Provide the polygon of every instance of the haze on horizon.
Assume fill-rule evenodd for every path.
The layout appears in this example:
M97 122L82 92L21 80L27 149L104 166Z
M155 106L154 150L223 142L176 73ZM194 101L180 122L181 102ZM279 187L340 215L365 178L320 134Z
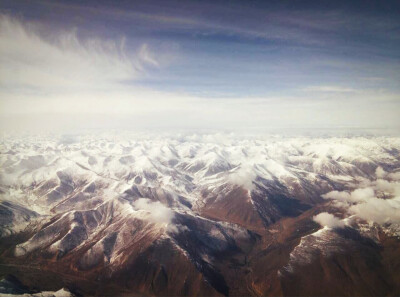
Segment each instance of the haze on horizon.
M189 2L169 1L123 1L119 2L95 1L15 1L3 0L0 5L0 123L2 131L23 130L69 130L87 128L217 129L288 128L317 129L389 128L397 130L400 126L400 3L396 1L196 1Z

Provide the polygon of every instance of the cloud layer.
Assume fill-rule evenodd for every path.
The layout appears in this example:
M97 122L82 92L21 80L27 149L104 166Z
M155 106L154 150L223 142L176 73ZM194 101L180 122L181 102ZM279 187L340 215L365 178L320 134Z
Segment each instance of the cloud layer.
M380 224L400 224L400 186L398 173L387 173L381 168L377 168L376 173L378 180L371 182L369 186L349 192L343 191L333 191L321 196L324 198L336 201L335 205L346 209L348 213L370 222L374 222ZM381 178L387 178L391 180L385 180Z
M345 34L359 35L362 28L344 10L337 15L326 12L298 11L282 7L271 10L260 3L260 10L238 5L227 6L205 2L184 7L150 1L125 7L121 4L114 7L69 4L45 1L31 7L31 3L22 1L0 10L0 124L4 130L80 130L84 128L107 128L124 129L141 128L240 130L258 129L364 127L398 127L400 103L398 90L392 86L398 75L398 62L380 58L392 52L381 48L378 43L368 43L369 52L362 52L369 57L360 59L359 49L365 49L365 44L345 44L329 33L334 28ZM372 25L360 14L358 21L367 25L370 32L384 33L394 25L377 16L373 19L381 25ZM351 52L355 59L331 49L332 44ZM390 39L390 49L398 47L395 38L384 36L385 40ZM194 11L188 18L188 10Z

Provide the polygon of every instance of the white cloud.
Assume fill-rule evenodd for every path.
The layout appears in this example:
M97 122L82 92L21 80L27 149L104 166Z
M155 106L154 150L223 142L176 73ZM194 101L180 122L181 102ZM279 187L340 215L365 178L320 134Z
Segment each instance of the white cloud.
M396 182L391 182L386 180L380 179L378 179L375 184L377 191L387 192L389 195L393 195L397 197L400 197L400 183Z
M232 172L228 175L228 181L234 184L241 186L250 191L254 189L254 186L253 181L256 179L257 175L253 166L247 166L242 164L239 168Z
M323 198L328 199L338 200L344 202L355 203L363 201L369 198L374 197L374 191L372 188L366 187L368 188L357 189L355 190L350 193L343 191L332 191L326 194L322 195Z
M145 62L154 66L159 66L159 64L150 51L148 46L147 44L143 44L140 49L139 52L139 56L141 60Z
M386 175L386 173L382 167L377 167L376 171L375 172L377 178L384 178Z
M379 224L389 223L400 224L400 183L396 182L392 182L382 179L378 179L378 180L371 182L369 187L357 189L349 193L344 191L333 191L321 196L324 198L333 200L336 202L336 206L346 208L348 213L354 215L367 221L375 222ZM377 170L377 177L389 176L382 170Z
M147 218L152 222L160 224L165 224L167 225L171 223L173 218L174 218L174 211L173 211L159 202L154 202L149 199L145 198L140 198L133 203L134 208L137 210L141 210L146 211L148 215Z
M394 181L400 181L400 170L399 172L391 173L388 174L388 179Z
M391 199L382 199L373 197L370 198L364 203L357 204L353 205L349 208L349 212L355 214L359 217L365 220L375 222L379 224L389 223L393 223L400 224L400 199L399 197Z
M186 226L179 224L174 224L172 221L175 215L175 212L158 201L155 202L149 199L145 198L140 198L133 203L133 207L138 211L143 211L147 213L145 219L153 223L161 225L169 232L176 233L185 231L190 230Z
M332 191L322 195L323 198L326 199L331 199L343 201L347 201L346 202L351 200L351 197L349 193L344 191Z
M400 171L396 172L387 173L383 168L379 167L376 170L376 175L378 179L385 179L385 178L392 181L400 181Z
M343 221L331 214L326 212L323 212L313 217L313 220L322 226L332 228L343 228L345 225Z
M365 188L357 189L351 192L351 200L354 202L361 202L366 201L371 198L373 198L375 194L374 189L373 189L369 187Z

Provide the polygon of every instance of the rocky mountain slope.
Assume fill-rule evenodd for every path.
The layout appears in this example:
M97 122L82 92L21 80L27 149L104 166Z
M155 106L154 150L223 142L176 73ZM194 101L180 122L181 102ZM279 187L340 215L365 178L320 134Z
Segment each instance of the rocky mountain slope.
M3 137L0 147L0 277L15 277L32 292L55 291L65 288L78 295L178 295L203 296L332 295L399 295L400 288L400 138L386 137L297 138L271 137L242 137L207 135L153 137L140 135L110 134L71 138L51 136L34 137Z

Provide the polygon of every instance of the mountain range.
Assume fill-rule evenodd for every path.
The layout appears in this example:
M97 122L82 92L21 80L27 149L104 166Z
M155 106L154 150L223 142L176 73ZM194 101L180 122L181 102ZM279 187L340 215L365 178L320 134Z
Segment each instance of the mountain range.
M165 136L120 134L75 136L4 136L0 143L0 294L38 294L44 290L71 295L131 296L395 296L400 294L400 138L383 136L309 137L207 135Z

